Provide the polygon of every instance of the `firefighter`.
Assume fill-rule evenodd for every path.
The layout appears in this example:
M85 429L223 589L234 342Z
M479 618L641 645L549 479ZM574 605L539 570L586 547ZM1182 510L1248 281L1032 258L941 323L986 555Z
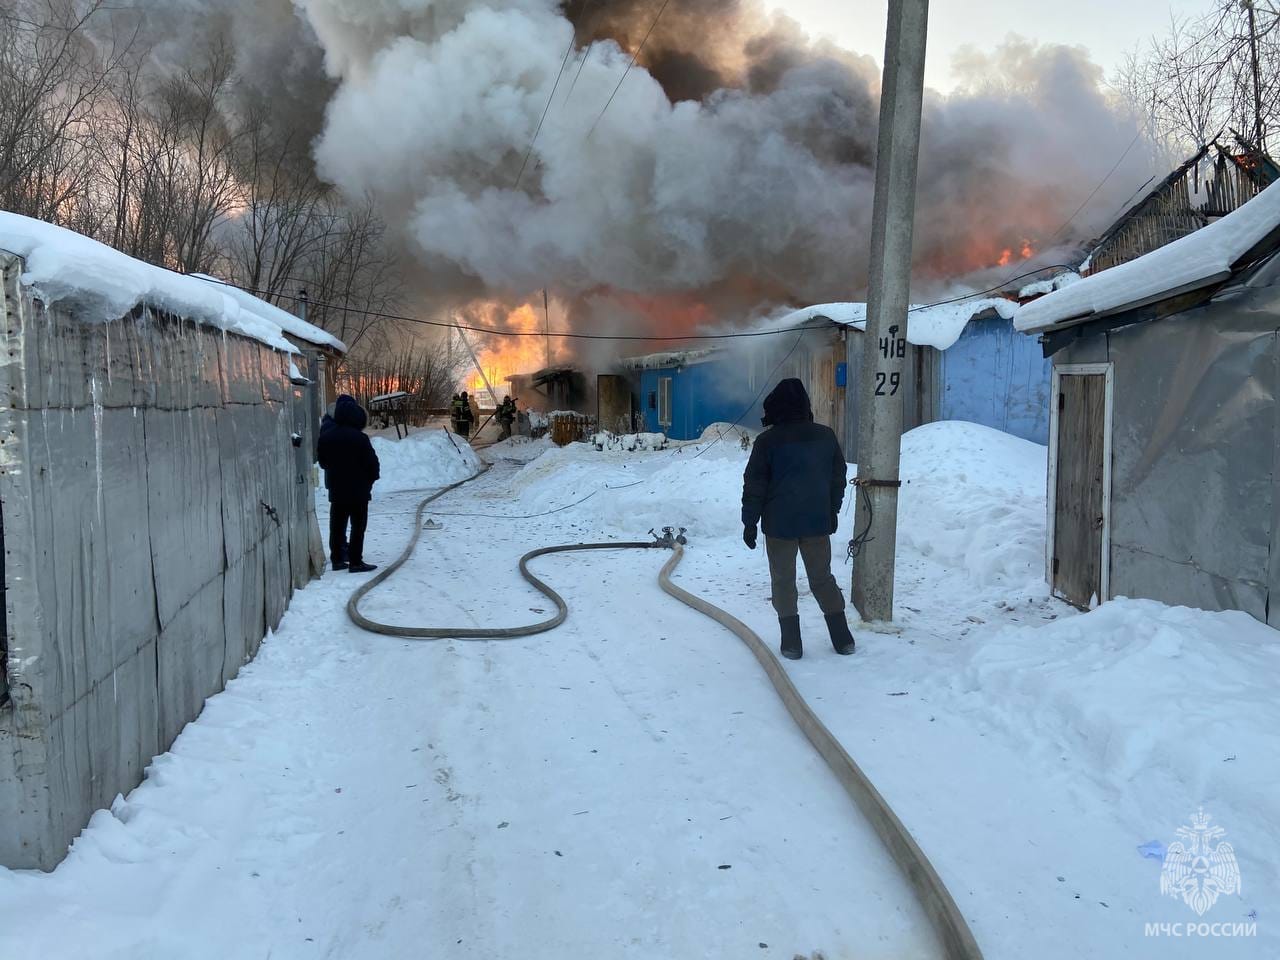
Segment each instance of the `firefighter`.
M505 396L496 413L496 418L500 426L500 440L504 440L512 436L512 427L517 415L516 402L509 396Z
M452 411L455 433L464 437L468 437L474 420L474 415L470 405L468 393L464 391L452 403Z

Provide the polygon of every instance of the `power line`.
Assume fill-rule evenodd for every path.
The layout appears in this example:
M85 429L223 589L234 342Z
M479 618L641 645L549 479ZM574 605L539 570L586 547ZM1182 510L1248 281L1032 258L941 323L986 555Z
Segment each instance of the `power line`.
M611 104L653 31L671 0L664 0L648 30L632 56L629 63L600 113L587 133L586 138L590 138L598 124Z
M671 342L712 341L777 336L816 326L807 321L802 324L765 330L662 336L643 334L595 334L566 331L512 331L448 321L368 310L279 292L264 291L238 285L212 277L198 276L202 281L228 286L233 286L255 296L271 297L296 303L305 300L310 307L336 310L346 313L357 313L370 318L412 323L446 329L459 329L488 336L507 337L545 337L593 341ZM935 307L977 298L1002 291L1008 284L1051 269L1073 269L1065 263L1041 266L1005 280L1000 285L984 290L909 307L911 313Z
M1093 199L1105 184L1116 171L1142 135L1143 129L1139 127L1133 138L1107 173L1092 191L1070 216L1049 238L1047 242L1051 244L1075 219Z
M565 51L560 68L558 72L536 128L524 156L520 170L515 181L513 189L518 189L533 149L549 111L556 91L565 71L569 57L577 42L577 31L575 27Z

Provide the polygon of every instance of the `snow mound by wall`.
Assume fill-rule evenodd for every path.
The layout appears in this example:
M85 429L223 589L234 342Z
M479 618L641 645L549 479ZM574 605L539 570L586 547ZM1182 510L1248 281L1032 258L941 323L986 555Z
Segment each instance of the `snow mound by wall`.
M169 313L260 341L283 352L299 352L284 336L285 331L308 341L346 351L341 341L294 316L243 291L211 279L183 275L139 261L97 241L60 227L16 214L0 211L0 248L23 258L25 269L21 280L48 304L64 302L75 307L75 315L90 322L106 322L124 316L142 301Z
M381 479L375 487L375 496L382 493L443 487L466 479L479 471L482 466L480 458L465 440L452 437L442 429L416 432L401 440L374 436L371 441L381 464Z
M1209 805L1230 797L1234 813L1227 819L1242 828L1275 823L1280 786L1280 699L1276 699L1274 680L1280 673L1280 644L1277 633L1242 612L1210 612L1140 600L1115 599L1086 614L1068 617L1037 627L1006 627L984 641L950 685L970 706L985 713L1056 766L1071 756L1074 769L1088 772L1112 795L1140 804L1142 829L1149 829L1158 812L1176 824L1187 816L1185 796L1200 797ZM1160 809L1165 796L1173 806Z
M1047 592L1044 583L1045 501L1047 448L984 426L958 421L944 421L921 426L903 436L899 530L899 550L912 549L942 565L964 572L973 583L984 587L1002 583L1016 590L1037 595Z

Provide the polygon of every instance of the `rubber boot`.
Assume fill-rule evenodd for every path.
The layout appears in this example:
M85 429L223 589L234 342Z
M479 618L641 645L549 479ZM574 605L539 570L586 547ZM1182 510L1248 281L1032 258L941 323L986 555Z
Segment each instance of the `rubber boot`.
M799 615L779 618L781 633L781 644L780 651L782 656L788 659L797 660L802 657L802 641L800 631Z
M837 613L827 614L825 618L833 647L838 654L847 656L855 652L855 640L849 629L844 611L842 611Z

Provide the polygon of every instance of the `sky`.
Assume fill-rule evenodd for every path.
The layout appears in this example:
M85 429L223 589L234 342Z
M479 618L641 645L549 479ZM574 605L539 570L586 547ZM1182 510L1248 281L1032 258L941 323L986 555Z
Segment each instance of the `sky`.
M930 5L929 47L926 66L926 85L945 93L957 83L950 68L955 54L968 44L988 51L1010 33L1036 41L1085 46L1108 78L1127 52L1167 28L1171 14L1180 17L1202 13L1212 0L1002 0L933 0ZM829 37L843 47L873 56L878 64L883 60L887 3L883 0L787 0L773 5L799 22L811 35Z

